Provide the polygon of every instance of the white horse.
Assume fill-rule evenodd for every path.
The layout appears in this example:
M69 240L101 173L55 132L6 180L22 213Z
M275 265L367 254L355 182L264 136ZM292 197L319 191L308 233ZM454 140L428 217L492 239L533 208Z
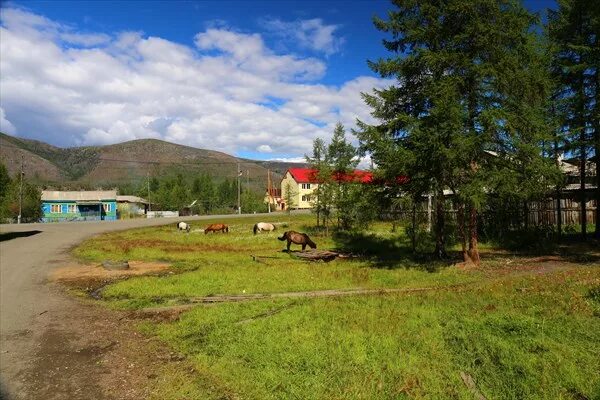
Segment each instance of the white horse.
M184 230L189 233L191 228L191 225L185 222L179 222L177 225L178 230L182 231L183 230Z
M271 232L275 230L276 228L273 224L269 223L260 222L256 224L255 224L253 228L254 235L255 234L259 231L266 231Z

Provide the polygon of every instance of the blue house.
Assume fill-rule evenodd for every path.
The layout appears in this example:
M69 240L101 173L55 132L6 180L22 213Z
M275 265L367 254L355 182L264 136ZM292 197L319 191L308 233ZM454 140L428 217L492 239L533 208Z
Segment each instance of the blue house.
M117 220L117 193L115 189L111 191L42 191L41 201L42 199L43 222L75 221L94 220Z

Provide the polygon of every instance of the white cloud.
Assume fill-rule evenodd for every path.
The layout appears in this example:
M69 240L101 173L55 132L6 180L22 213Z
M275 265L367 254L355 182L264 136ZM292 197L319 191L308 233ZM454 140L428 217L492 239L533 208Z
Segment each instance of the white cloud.
M255 151L299 157L311 151L315 137L330 138L336 121L340 121L349 129L353 127L356 117L372 122L368 109L359 94L388 82L370 77L358 77L338 87L317 83L325 72L326 64L318 59L287 54L277 54L267 47L260 35L235 32L221 28L210 28L195 35L195 47L186 46L157 37L146 37L142 32L82 33L38 15L14 8L2 8L1 12L0 43L0 99L2 130L62 145L109 144L127 140L152 137L187 145L234 153Z
M5 133L12 135L16 135L16 129L14 125L6 118L6 115L4 110L1 106L0 109L0 132Z
M52 21L45 17L38 15L16 8L0 8L0 17L4 26L13 32L34 37L49 37L63 42L67 44L89 47L108 43L112 39L109 35L102 33L88 33L76 32L73 27Z
M305 157L284 157L282 158L278 158L267 160L270 161L274 161L292 163L306 163L306 161Z
M262 153L272 153L273 151L273 150L270 145L266 145L264 144L257 147L256 150Z
M335 31L340 27L337 25L327 25L319 18L314 19L291 21L285 21L276 18L272 19L264 19L263 26L274 34L287 40L299 44L301 47L321 52L325 54L329 55L339 52L345 41L344 38L335 36Z

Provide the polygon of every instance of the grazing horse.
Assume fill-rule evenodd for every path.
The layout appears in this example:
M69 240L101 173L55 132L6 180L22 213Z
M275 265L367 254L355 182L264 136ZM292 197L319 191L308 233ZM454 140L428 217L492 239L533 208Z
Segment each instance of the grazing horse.
M206 235L209 232L215 232L220 231L223 233L229 232L229 230L228 225L220 223L216 224L212 224L206 227L204 231Z
M311 240L307 234L294 231L285 231L282 237L278 237L278 240L283 241L287 240L287 250L289 253L291 243L302 245L302 251L304 251L307 245L313 249L317 249L317 245Z
M255 235L260 231L267 231L271 232L275 230L276 228L273 224L269 223L260 222L256 224L255 224L253 228L253 231Z
M178 230L182 231L183 230L184 230L189 233L191 228L191 225L185 222L179 222L177 225Z

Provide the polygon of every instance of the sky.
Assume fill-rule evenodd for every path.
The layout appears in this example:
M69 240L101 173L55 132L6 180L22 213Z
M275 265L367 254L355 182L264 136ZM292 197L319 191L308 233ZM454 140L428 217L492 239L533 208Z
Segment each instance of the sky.
M367 61L387 56L381 42L386 36L373 27L372 16L384 17L391 4L387 0L219 1L72 1L3 1L0 10L0 131L20 137L40 140L62 147L112 144L135 139L152 138L259 160L278 159L300 161L311 152L313 140L320 137L329 142L336 122L342 122L349 135L357 118L368 123L375 123L360 94L394 83L379 77L368 68ZM550 0L529 0L524 3L531 11L540 12L556 4Z

